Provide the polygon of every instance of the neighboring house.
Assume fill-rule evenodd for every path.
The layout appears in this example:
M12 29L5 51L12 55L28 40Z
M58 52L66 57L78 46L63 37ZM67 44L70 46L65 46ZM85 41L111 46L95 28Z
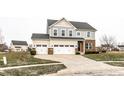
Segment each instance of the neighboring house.
M84 22L67 21L65 18L60 19L62 20L47 20L47 34L43 34L33 33L31 38L34 46L36 49L37 54L74 54L78 51L82 54L84 54L86 50L87 51L95 50L95 35L96 29L89 25L88 23Z
M124 51L124 45L118 45L119 52L120 51Z
M0 52L8 52L8 46L5 44L0 44Z
M28 45L26 41L22 41L12 40L10 46L11 51L17 52L26 51L28 50Z

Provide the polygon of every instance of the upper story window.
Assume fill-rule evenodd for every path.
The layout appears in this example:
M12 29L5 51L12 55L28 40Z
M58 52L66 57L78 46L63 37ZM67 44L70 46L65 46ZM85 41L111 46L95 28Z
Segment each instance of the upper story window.
M54 29L54 36L57 36L57 29Z
M62 36L65 36L65 30L62 30Z
M72 36L72 30L69 31L69 36Z
M89 32L87 32L87 37L90 37L91 35L91 33Z
M77 32L77 36L80 36L80 32Z

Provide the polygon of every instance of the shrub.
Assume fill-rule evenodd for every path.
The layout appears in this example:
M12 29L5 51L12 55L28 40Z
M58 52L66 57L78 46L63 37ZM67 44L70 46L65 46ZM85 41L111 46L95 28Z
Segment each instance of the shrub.
M111 50L113 51L119 51L119 49L118 48L114 48L114 49Z
M103 53L104 53L108 52L105 50L100 51Z
M76 55L80 55L80 51L79 53L77 50Z
M86 51L85 54L99 54L99 51Z
M34 48L30 50L30 54L32 55L36 55L36 49Z

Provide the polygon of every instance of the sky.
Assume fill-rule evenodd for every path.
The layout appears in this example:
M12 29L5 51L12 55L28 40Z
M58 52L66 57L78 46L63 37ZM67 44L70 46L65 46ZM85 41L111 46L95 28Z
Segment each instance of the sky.
M120 42L124 42L124 11L123 0L4 0L0 1L0 29L2 32L5 38L5 42L9 45L11 40L25 40L29 42L27 43L31 43L31 34L34 33L46 33L46 25L47 19L58 19L58 20L64 17L68 20L73 21L87 22L95 28L97 29L96 36L96 41L97 47L100 43L100 39L104 34L115 37L115 38L118 43Z

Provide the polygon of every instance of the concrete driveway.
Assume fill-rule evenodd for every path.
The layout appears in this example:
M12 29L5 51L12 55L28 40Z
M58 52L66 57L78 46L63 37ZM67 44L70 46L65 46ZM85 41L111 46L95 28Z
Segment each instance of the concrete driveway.
M53 74L50 75L61 75L59 76L66 75L124 75L124 69L123 67L119 67L111 66L107 64L101 62L97 62L93 60L86 58L80 55L37 55L34 57L38 58L50 60L58 61L64 64L67 68L67 69L62 70L57 73Z

